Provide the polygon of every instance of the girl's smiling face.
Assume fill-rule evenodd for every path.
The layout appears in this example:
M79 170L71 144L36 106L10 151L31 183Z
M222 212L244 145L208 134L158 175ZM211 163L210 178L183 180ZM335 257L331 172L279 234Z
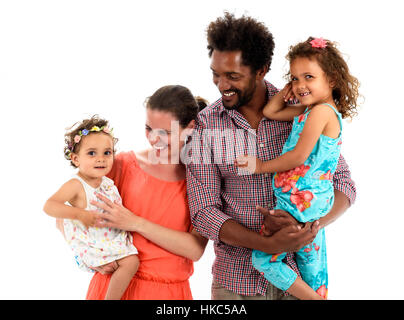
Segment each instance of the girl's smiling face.
M72 154L71 158L73 162L79 169L79 173L88 180L97 180L109 173L112 168L114 155L114 145L112 137L108 134L102 132L92 133L81 137L79 152Z
M333 84L329 79L317 62L315 58L299 57L291 61L290 69L292 89L295 96L303 105L310 106L323 103L333 103L332 92Z

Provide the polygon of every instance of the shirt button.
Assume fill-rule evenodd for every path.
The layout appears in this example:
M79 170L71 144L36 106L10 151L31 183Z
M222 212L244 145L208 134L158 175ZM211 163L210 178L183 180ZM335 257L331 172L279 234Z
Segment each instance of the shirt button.
M270 175L267 173L265 173L264 176L267 177Z
M264 144L262 143L259 144L260 147L264 147Z

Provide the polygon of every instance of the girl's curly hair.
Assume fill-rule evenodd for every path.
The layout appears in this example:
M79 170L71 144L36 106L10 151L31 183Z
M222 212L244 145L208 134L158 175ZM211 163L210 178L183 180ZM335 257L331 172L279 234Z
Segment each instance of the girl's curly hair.
M75 164L71 160L71 156L70 158L71 153L78 153L80 149L81 141L75 143L74 139L76 135L79 135L79 132L85 130L85 129L89 131L88 135L89 134L99 134L104 132L102 131L90 131L94 126L99 128L104 127L108 127L108 121L104 119L100 119L98 115L94 115L89 119L84 119L83 121L75 123L74 125L66 129L67 131L64 136L65 140L64 155L67 160L69 160L71 165L76 168ZM118 141L119 140L111 135L113 141L114 149L115 153L115 146Z
M325 48L317 48L312 46L310 42L315 38L310 37L305 41L290 47L286 57L290 64L295 59L299 57L305 57L310 59L315 58L320 66L327 76L329 80L335 82L332 92L333 99L343 118L351 118L357 114L357 110L358 104L357 100L359 96L358 89L360 84L357 78L351 75L347 64L343 58L341 52L336 48L337 44L328 40L325 40L327 44ZM290 71L286 76L290 79Z

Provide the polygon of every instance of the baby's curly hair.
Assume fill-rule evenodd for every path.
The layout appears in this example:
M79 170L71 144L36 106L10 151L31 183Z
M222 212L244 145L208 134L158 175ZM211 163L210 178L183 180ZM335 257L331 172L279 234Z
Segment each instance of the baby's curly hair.
M71 153L78 153L80 149L80 144L81 146L80 140L77 144L74 140L75 136L80 135L80 131L88 130L88 134L98 134L104 131L90 131L93 127L103 128L101 127L108 128L108 121L104 119L100 119L98 115L94 115L89 119L84 119L83 121L75 123L74 125L66 129L67 131L64 136L65 140L64 155L67 160L69 160L71 165L76 168L75 164L71 161ZM115 146L118 140L118 139L111 135L113 141L114 149L115 153Z
M257 21L250 17L243 16L240 18L235 18L234 14L230 14L229 12L225 12L224 17L220 17L210 23L207 29L207 35L209 55L210 58L214 50L223 51L242 51L242 63L251 68L253 73L267 65L269 71L272 60L273 53L275 45L272 35L263 23Z
M311 59L314 57L330 81L334 81L335 85L332 91L333 99L343 118L351 118L357 114L358 100L359 94L358 89L360 84L357 78L351 75L347 64L343 58L341 53L337 48L337 43L324 39L326 42L326 48L317 48L312 46L311 41L316 38L310 37L305 41L290 47L286 57L290 64L295 59L299 57L305 57ZM290 72L286 76L290 81Z

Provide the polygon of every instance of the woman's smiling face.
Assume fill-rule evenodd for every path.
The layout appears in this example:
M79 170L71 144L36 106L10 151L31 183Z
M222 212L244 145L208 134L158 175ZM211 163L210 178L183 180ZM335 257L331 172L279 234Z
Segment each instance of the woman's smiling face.
M170 112L158 110L156 109L146 108L146 118L145 131L147 139L154 150L156 156L160 158L164 163L171 163L175 159L179 160L180 151L184 145L185 141L185 135L189 133L189 128L193 126L194 121L191 122L188 127L184 128L181 127L177 118ZM164 161L164 157L168 161Z

